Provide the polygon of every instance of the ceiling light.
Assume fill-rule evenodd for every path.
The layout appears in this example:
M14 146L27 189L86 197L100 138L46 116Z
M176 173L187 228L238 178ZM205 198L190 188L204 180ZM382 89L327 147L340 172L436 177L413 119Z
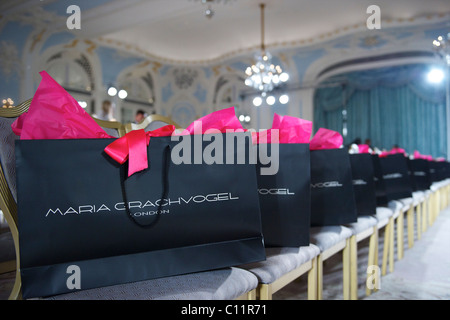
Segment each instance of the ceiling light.
M285 82L289 80L289 75L287 73L283 72L279 77L279 80L283 82Z
M212 10L210 6L209 5L208 9L206 9L204 14L207 18L211 19L214 15L214 11Z
M280 96L279 101L281 104L285 104L289 102L289 96L286 94L284 94Z
M259 106L262 104L262 98L260 97L255 97L253 100L253 105L258 107Z
M117 89L114 87L110 87L108 90L108 95L113 96L115 96L117 93Z
M210 19L214 16L215 12L212 8L211 4L227 4L237 0L201 0L202 5L208 5L207 9L204 12L204 16ZM195 0L193 1L197 1L199 0Z
M119 91L118 95L120 99L125 99L127 96L127 91L122 89L122 90Z
M274 96L269 96L268 98L267 96L266 102L268 105L272 105L274 104L276 100Z
M428 82L436 84L438 84L442 82L445 76L443 70L438 68L433 68L428 72L427 77Z

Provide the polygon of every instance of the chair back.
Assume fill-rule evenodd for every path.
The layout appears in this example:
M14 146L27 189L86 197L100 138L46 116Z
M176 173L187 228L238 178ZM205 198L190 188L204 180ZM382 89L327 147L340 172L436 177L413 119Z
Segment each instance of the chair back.
M11 232L14 244L16 265L16 278L14 286L9 298L16 299L20 297L20 289L21 285L19 267L20 267L19 240L17 222L17 208L15 160L15 142L18 138L13 132L11 126L18 116L28 111L32 99L30 99L13 108L0 108L0 196L0 210L2 211Z
M105 132L111 136L118 138L122 136L126 133L125 129L125 125L117 121L109 121L103 120L93 117L92 117L96 122Z
M181 129L181 126L171 119L171 118L160 115L153 114L146 117L142 122L138 124L130 123L126 124L125 127L126 133L127 133L133 130L143 129L146 131L150 131L155 130L167 125L174 125L177 129Z

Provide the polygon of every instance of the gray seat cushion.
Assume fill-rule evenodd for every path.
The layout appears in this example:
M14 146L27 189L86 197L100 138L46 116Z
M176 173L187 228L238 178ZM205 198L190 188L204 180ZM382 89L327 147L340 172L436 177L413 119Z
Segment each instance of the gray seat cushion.
M256 275L260 283L268 284L272 283L284 275L299 267L303 264L311 260L315 257L320 254L320 250L317 246L310 244L309 246L297 247L266 248L266 260L259 262L244 265L239 267L249 271Z
M81 290L73 293L63 294L47 298L51 300L232 300L256 288L258 284L257 278L251 273L245 270L238 268L227 268L216 270L189 274L130 283L86 290Z
M346 227L347 227L352 231L353 235L355 235L367 230L367 229L372 228L376 225L377 225L378 221L375 217L371 216L359 216L357 220L357 222L346 225Z
M152 121L145 129L145 131L152 131L158 129L167 125L168 125L167 123L160 121Z
M109 135L113 137L119 138L119 134L117 129L102 127L103 130Z
M413 197L414 203L413 201L414 207L425 200L425 193L422 191L416 191L412 193Z
M437 182L435 182L431 184L430 189L433 193L434 192L438 190L440 186Z
M390 217L392 217L394 213L393 209L385 207L377 207L376 210L376 217L378 221L377 225L379 229L380 228L384 226L388 223Z
M414 200L414 198L412 197L408 198L403 198L398 200L402 205L403 203L403 210L406 211L412 204L413 206Z
M443 187L449 184L450 179L446 179L446 180L439 181L437 182L433 182L431 186L430 185L430 190L434 192Z
M321 251L322 252L332 247L342 241L352 236L352 231L348 228L344 226L326 226L322 227L317 227L311 228L310 233L310 242L318 246Z
M19 137L14 134L12 130L11 125L15 120L17 118L6 118L0 117L0 163L6 179L6 181L15 200L17 201L16 192L16 184L15 161L15 154L14 150L15 146L15 142Z
M388 206L393 211L393 215L394 219L398 217L401 212L404 212L408 210L412 203L413 199L411 198L405 198L405 199L389 201Z

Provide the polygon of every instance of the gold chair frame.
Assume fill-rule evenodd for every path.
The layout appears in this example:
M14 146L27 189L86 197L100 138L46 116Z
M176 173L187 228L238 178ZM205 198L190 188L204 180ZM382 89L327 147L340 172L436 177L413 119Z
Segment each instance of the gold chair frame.
M120 122L116 121L108 121L99 119L92 116L92 117L96 122L98 125L104 128L116 129L118 132L119 137L122 137L126 132L125 125Z
M257 289L257 299L262 300L272 300L273 294L302 276L307 273L308 291L307 290L308 300L317 300L318 294L318 255L312 259L304 263L295 269L284 275L279 278L273 282L268 284L260 283Z
M125 126L125 133L127 133L133 130L144 129L151 123L155 121L160 121L165 123L169 125L174 125L177 129L181 129L182 128L179 124L174 121L169 117L164 116L160 115L157 115L153 114L155 115L150 115L146 117L143 121L138 124L131 123L127 123Z
M323 263L329 258L342 251L342 261L343 283L343 300L350 300L350 291L351 287L350 283L351 269L350 241L351 237L350 237L343 240L331 247L320 253L317 258L317 300L323 300Z
M357 300L358 298L358 243L369 237L368 267L374 265L378 266L378 226L376 225L361 232L351 236L349 243L350 249L349 247L350 263L349 269L350 275L350 300ZM366 285L366 296L369 296L371 294L372 290ZM367 274L366 280L366 284L369 277Z
M9 297L10 300L20 299L21 295L21 283L20 272L17 271L20 270L19 240L18 227L17 205L7 183L3 170L0 165L0 208L4 215L12 234L16 255L15 264L10 262L8 263L10 267L15 266L16 273L15 278L15 282ZM0 117L7 118L15 118L28 111L28 109L31 103L31 98L15 107L11 108L0 108ZM14 267L13 269L9 271L14 271Z

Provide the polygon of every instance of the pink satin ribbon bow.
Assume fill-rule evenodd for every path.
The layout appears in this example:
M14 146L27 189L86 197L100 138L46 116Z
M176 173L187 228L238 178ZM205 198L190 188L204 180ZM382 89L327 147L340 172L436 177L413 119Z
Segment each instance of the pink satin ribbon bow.
M148 168L147 146L149 145L150 139L152 137L160 137L172 135L176 128L172 125L168 125L155 130L145 132L144 129L134 130L119 138L107 146L104 150L110 157L119 163L122 164L129 160L128 172L128 176L130 176L136 172L144 170Z

